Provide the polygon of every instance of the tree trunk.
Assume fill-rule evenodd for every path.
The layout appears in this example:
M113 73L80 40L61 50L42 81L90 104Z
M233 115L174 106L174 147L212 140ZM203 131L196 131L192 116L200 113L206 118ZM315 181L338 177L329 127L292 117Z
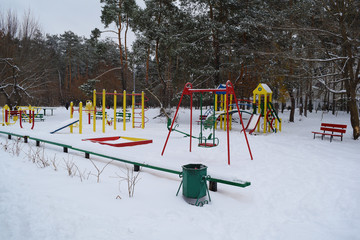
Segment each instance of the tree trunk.
M124 74L123 54L122 48L121 35L122 28L121 24L122 24L121 16L119 13L118 18L118 25L119 23L118 30L118 41L120 54L120 58L121 76L121 82L123 90L126 90L126 80ZM119 1L119 9L122 9L122 1Z
M294 122L295 108L295 99L294 94L292 89L288 89L288 92L290 97L291 103L291 107L289 119L289 122Z
M350 113L350 117L351 123L353 130L353 136L354 140L357 140L360 136L360 129L359 124L360 126L359 118L359 114L357 105L356 100L356 93L355 88L353 88L350 93L351 97L349 103L348 102Z

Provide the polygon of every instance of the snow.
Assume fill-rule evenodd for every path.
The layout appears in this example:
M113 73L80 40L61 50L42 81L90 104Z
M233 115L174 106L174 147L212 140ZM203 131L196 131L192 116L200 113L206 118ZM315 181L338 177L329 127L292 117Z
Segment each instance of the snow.
M349 114L340 112L335 116L324 112L312 113L306 118L297 115L295 123L288 123L288 112L279 115L283 118L282 133L248 135L254 161L250 160L244 136L238 124L234 124L230 134L231 166L227 165L226 132L219 129L215 134L220 140L220 146L210 149L198 148L194 139L191 154L189 150L189 138L172 131L164 156L160 155L168 133L165 118L154 118L160 110L152 109L146 112L149 121L144 129L132 129L128 122L126 131L122 131L122 124L118 124L116 131L107 126L106 133L102 133L100 120L95 134L84 116L83 134L79 135L77 127L71 135L68 128L50 135L54 127L69 118L69 112L63 108L57 108L52 116L46 116L45 122L36 122L34 130L30 130L31 125L25 122L21 130L18 123L11 126L1 126L0 130L50 140L132 161L137 161L180 171L183 164L200 163L206 165L211 176L250 181L251 185L245 189L218 183L218 192L210 192L212 201L202 208L187 204L180 195L175 196L181 180L177 175L145 168L141 169L133 198L128 197L127 182L121 179L132 166L114 161L104 167L111 160L94 156L89 156L93 163L84 157L84 153L71 150L65 154L59 146L43 144L38 149L32 139L27 142L6 139L8 135L0 134L0 239L14 240L23 239L159 239L297 239L302 240L307 239L359 239L360 226L360 154L359 141L353 141ZM80 140L88 137L121 136L152 139L153 143L140 146L117 148ZM330 144L329 139L314 138L310 131L319 130L321 122L348 124L348 128L343 141L336 137ZM178 118L179 130L189 132L189 109L181 109ZM34 153L48 161L49 166L45 167L38 161L32 162ZM105 167L97 183L97 171L95 166L100 170ZM69 176L67 166L74 164L73 173ZM193 125L193 133L198 136L199 126ZM194 121L198 120L199 111L193 115Z

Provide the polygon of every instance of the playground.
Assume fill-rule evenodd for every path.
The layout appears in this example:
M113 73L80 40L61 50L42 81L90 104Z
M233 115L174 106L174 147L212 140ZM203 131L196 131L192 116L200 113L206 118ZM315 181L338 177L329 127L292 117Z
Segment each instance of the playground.
M205 129L198 119L212 106L203 106L199 109L180 106L172 128L165 117L158 117L159 109L148 109L145 116L148 120L143 128L132 127L131 120L117 122L117 129L100 119L89 124L87 113L83 113L81 134L77 109L74 105L75 110L71 121L70 112L63 107L56 108L53 115L44 116L44 121L28 122L17 123L0 127L0 131L14 134L9 141L7 134L1 134L0 169L0 239L20 239L25 233L28 239L253 239L357 239L360 233L358 226L360 222L360 179L359 142L351 139L352 132L348 114L340 112L335 116L325 112L312 113L306 118L296 113L295 123L288 123L289 111L278 115L282 122L281 131L264 131L264 121L251 135L246 127L254 114L250 111L239 116L232 115L231 130L218 125L215 131L216 146L201 147L199 136L213 137L214 129ZM216 192L210 191L211 201L202 208L193 206L184 201L181 192L176 196L181 180L177 174L145 167L149 165L162 169L181 171L181 166L192 163L206 165L208 176L236 182L247 181L252 183L245 188L219 183ZM133 198L128 197L127 182L120 179L134 165L112 160L96 155L83 155L87 151L139 163L141 167ZM317 131L323 122L345 124L349 126L342 140L335 138L330 142L328 137L313 137L312 131ZM30 152L39 149L44 159L49 159L49 167L40 167L29 160ZM27 144L20 140L21 150L18 155L3 148L11 149L17 140L16 135L31 136ZM69 178L69 163L76 165L76 172ZM38 148L34 139L40 139L49 142L41 142ZM98 180L96 166L99 170L104 169ZM70 146L66 154L62 145ZM107 111L111 120L112 106Z

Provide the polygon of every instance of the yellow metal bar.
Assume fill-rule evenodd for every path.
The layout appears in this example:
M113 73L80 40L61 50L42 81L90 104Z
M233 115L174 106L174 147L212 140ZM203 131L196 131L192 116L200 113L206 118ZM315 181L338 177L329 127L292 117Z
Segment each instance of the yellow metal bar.
M233 129L232 128L232 115L228 116L230 117L229 122L229 130ZM230 106L229 109L232 110L232 106L233 96L234 95L230 94L230 104L229 102Z
M132 128L135 128L135 119L134 115L135 111L135 94L133 90L132 95Z
M79 134L82 134L82 111L83 105L81 101L79 104Z
M144 112L145 106L145 98L143 90L142 93L142 129L144 129L145 125L145 110Z
M117 92L118 91L114 90L114 115L113 119L114 119L113 123L114 127L114 130L116 130L116 123L117 121L116 119L117 115L116 117L117 107Z
M141 141L150 140L148 139L139 138L131 137L125 137L121 136L120 138L132 141Z
M224 95L222 93L220 96L221 103L220 104L220 111L223 111ZM220 129L223 129L223 116L220 116Z
M105 106L106 94L105 89L103 89L102 96L102 132L105 133L105 119L106 121L105 117L106 118L105 108L106 104Z
M264 127L263 132L266 133L267 131L267 96L268 95L264 94Z
M253 95L253 101L255 104L256 105L258 114L261 114L260 99L260 95L259 95L255 93ZM260 132L260 124L261 124L259 120L259 123L257 125L257 132ZM256 97L258 97L258 99L256 102ZM261 116L260 117L261 119Z
M96 90L94 90L93 93L93 132L96 132Z
M29 123L32 123L32 118L30 116L32 114L29 114L29 119ZM29 107L29 113L32 111L32 108L30 104ZM33 114L35 114L34 112Z
M124 90L123 93L123 129L125 132L126 128L126 90Z
M70 102L70 119L74 118L73 117L73 102ZM73 125L70 125L70 133L73 133Z
M9 125L10 115L10 109L8 105L5 105L3 111L3 120L6 125ZM6 119L5 118L5 111L8 111L9 112Z

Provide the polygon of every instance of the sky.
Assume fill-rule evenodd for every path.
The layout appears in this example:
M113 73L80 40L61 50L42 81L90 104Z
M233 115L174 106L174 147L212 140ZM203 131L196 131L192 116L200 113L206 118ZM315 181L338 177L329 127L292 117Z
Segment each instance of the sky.
M56 1L52 0L0 0L0 13L5 13L10 9L17 12L18 17L20 18L25 14L23 13L30 9L32 17L37 20L43 32L50 34L62 34L66 31L71 31L80 36L90 37L91 31L95 28L99 28L100 30L104 30L104 26L101 22L100 18L101 14L101 5L100 0L60 0ZM101 38L110 37L116 39L116 35L109 33L101 35ZM133 42L135 39L135 35L131 32L128 36L128 42ZM144 3L140 0L138 0L141 6Z

